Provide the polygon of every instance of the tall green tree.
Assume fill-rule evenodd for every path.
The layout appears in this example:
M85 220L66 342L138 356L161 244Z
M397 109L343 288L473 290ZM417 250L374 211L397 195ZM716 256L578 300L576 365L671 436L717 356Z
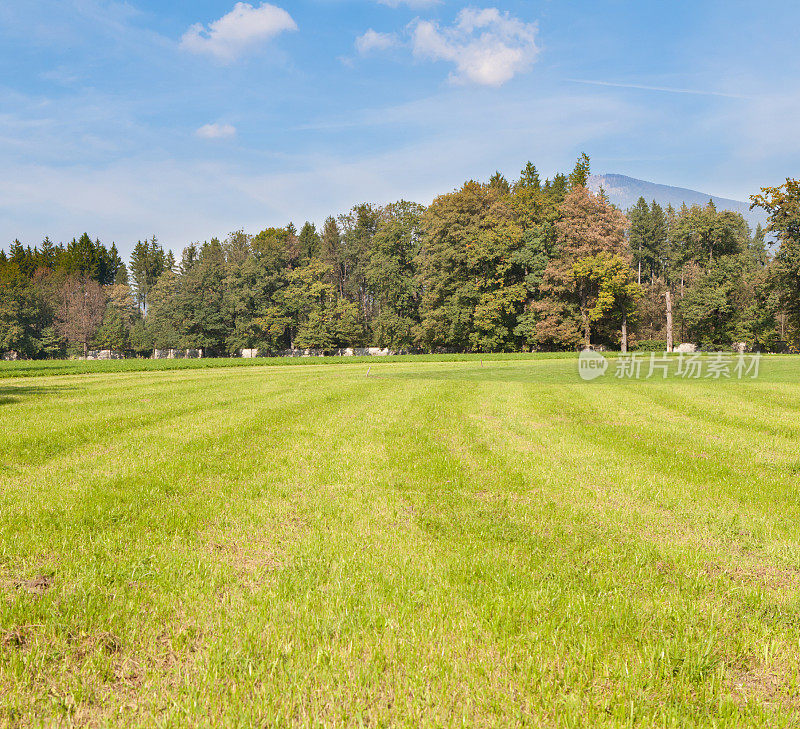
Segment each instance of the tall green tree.
M301 259L305 262L317 255L320 251L321 243L320 237L314 224L306 221L299 232L298 239Z
M505 283L516 284L507 278L512 271L511 254L521 244L521 228L514 224L513 211L496 187L471 181L455 192L437 197L422 218L421 229L422 233L418 265L421 296L420 309L420 324L416 333L419 344L426 349L457 349L466 350L506 348L512 340L516 313L522 309L525 297L524 287L518 286L510 292L503 290Z
M52 333L50 326L53 315L46 299L28 277L21 272L17 264L14 263L0 267L0 353L15 352L22 357L37 357L46 352Z
M329 216L324 223L321 238L320 258L324 262L330 282L335 285L340 295L344 295L344 284L345 276L343 270L343 258L341 232L335 217Z
M751 197L753 207L760 207L769 214L769 224L767 230L777 238L779 246L775 259L776 282L779 287L781 303L786 313L795 343L800 343L800 179L787 178L786 182L778 187L764 187L759 194Z
M181 277L179 290L176 297L176 311L181 335L181 346L202 348L220 354L226 352L226 341L231 328L231 320L225 304L225 284L227 276L225 254L221 242L216 237L200 247L197 259L186 273Z
M165 251L154 236L149 240L138 241L134 248L131 258L129 274L133 282L133 289L136 295L138 303L143 314L147 311L149 293L167 267L167 259Z
M374 314L373 300L369 293L367 282L367 274L374 238L378 228L381 212L379 208L366 202L356 206L347 214L339 217L339 225L341 233L341 251L340 262L342 273L342 296L357 305L361 313L362 320L365 328L369 327Z
M387 206L381 211L380 220L372 242L369 259L365 271L365 281L372 303L373 316L371 322L375 344L396 349L408 349L414 345L414 329L419 320L419 294L415 272L415 261L420 249L421 223L424 207L404 200Z
M591 173L591 165L589 156L585 153L582 153L569 177L569 189L573 189L577 187L586 187Z

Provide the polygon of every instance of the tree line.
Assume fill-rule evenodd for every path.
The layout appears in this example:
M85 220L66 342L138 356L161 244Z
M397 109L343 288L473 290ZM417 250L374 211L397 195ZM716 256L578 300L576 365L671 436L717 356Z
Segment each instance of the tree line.
M382 206L363 203L317 227L313 223L266 229L252 236L242 231L185 247L178 259L154 238L137 242L127 266L116 250L85 234L67 244L12 245L0 254L0 350L31 358L60 357L98 348L148 354L155 348L200 348L224 356L245 347L273 353L296 347L330 351L341 347L378 346L398 351L444 351L489 352L568 349L595 344L613 348L664 346L672 338L719 350L740 342L757 349L778 350L798 345L800 325L800 182L789 180L781 187L763 189L752 201L770 214L769 228L751 231L740 213L717 210L712 204L675 209L642 199L626 214L586 188L590 160L583 154L571 172L543 180L531 162L511 182L497 172L486 182L469 181L425 206L405 201Z

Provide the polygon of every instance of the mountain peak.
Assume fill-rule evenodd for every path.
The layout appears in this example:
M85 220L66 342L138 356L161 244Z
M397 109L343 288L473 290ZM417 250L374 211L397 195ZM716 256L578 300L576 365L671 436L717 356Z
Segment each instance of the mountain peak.
M758 223L765 227L767 220L766 214L760 210L750 210L748 203L721 197L685 188L675 187L646 181L619 174L610 173L590 176L587 187L596 193L602 188L612 203L625 210L635 205L641 196L649 203L654 200L664 207L671 205L678 210L684 202L687 206L698 205L706 205L709 200L713 201L718 210L728 210L741 213L753 230Z

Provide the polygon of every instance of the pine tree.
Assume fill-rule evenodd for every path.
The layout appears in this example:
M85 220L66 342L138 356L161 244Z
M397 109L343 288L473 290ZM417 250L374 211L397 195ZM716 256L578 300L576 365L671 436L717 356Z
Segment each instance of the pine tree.
M158 243L157 239L154 235L149 241L138 241L132 253L129 273L133 281L134 288L140 308L143 314L147 311L149 293L160 276L167 269L167 260L164 250Z
M662 276L666 270L668 255L667 247L668 243L668 227L667 218L663 208L653 199L650 209L650 225L647 244L648 266L651 278Z
M118 252L116 245L112 242L111 246L108 250L107 261L102 283L107 284L120 283L123 281L118 281L118 276L120 276L120 271L124 268L124 264ZM123 276L127 279L127 270Z
M301 229L298 237L301 259L306 262L313 257L317 255L320 249L321 241L314 225L307 221Z
M640 196L635 206L628 211L628 218L630 223L629 234L629 244L633 259L633 264L637 271L637 282L641 285L643 262L646 253L651 222L651 212L644 197Z
M569 177L569 189L571 190L577 187L586 187L588 183L588 179L590 175L590 158L586 153L582 153Z
M49 238L50 237L45 237L39 249L39 258L40 266L52 270L56 268L56 261L57 249Z
M526 188L537 190L541 189L541 183L539 174L534 164L529 161L520 173L520 177L515 185L515 189Z
M321 246L320 257L328 269L329 280L335 285L341 296L344 293L343 288L344 278L342 273L341 258L341 235L336 219L331 216L326 219L323 228L321 239Z
M102 276L101 262L99 246L94 243L86 232L77 239L73 239L67 246L67 273L78 276L85 276L96 281L100 281Z
M506 195L510 193L510 186L507 179L497 170L491 177L489 181L489 187L496 191L501 196Z

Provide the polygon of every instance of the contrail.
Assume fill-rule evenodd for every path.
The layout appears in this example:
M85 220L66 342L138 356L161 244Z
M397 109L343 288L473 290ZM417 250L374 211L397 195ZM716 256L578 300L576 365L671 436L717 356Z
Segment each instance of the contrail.
M565 79L569 82L590 85L620 88L624 88L672 93L708 96L714 96L726 98L745 99L750 97L744 95L721 92L658 86L654 86L641 84L632 84L580 79Z

